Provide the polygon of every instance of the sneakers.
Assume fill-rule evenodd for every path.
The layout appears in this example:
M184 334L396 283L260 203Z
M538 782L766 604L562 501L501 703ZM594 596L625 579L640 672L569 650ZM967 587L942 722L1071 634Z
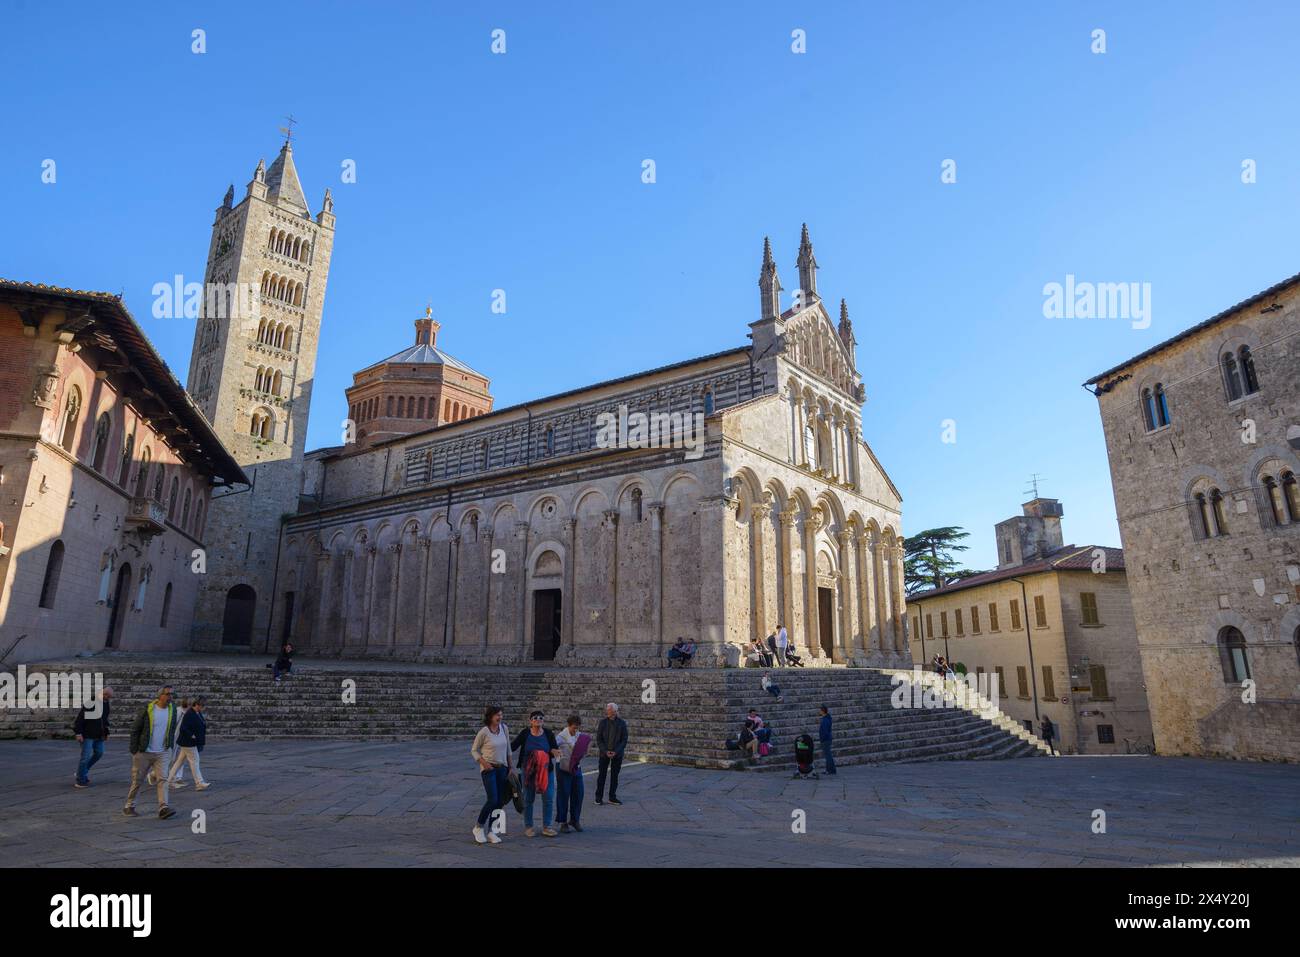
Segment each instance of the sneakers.
M601 797L597 797L594 803L597 805L603 805L604 803L603 799Z
M197 784L195 788L197 792L198 791L202 791L207 789L211 787L211 782L202 782L204 783Z
M621 806L623 802L619 801L618 799L611 796L608 803L612 805L619 805Z
M123 815L129 817L138 817L139 815L135 808L131 806L123 808Z
M543 836L548 837L554 837L558 836L557 832L554 828L550 827L544 827L542 831Z
M169 782L168 787L174 789L179 790L188 787L187 783L183 781L179 781L175 782Z
M486 834L488 843L493 844L501 844L502 842L501 838L494 833L490 831Z
M562 823L560 827L560 833L569 833L571 829L568 823Z
M574 821L571 826L573 831L578 832L584 831L580 824L576 821Z
M159 811L159 818L165 820L175 815L176 811L169 806L164 805Z
M485 834L484 829L480 826L477 825L473 827L472 832L474 839L476 843L482 845L487 843L488 839Z
M532 827L527 827L524 832L525 836L529 838L535 837L535 829Z
M74 778L74 788L81 789L87 788L91 786L89 781L82 782Z

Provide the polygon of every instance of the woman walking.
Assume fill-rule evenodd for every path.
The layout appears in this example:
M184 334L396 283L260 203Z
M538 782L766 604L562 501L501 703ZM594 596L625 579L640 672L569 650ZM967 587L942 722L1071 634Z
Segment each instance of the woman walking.
M555 735L543 726L544 713L540 711L533 711L530 715L530 726L518 734L511 745L511 750L519 750L520 767L523 771L525 807L524 813L525 835L530 838L535 836L534 821L534 804L539 792L543 798L543 836L555 838L559 834L553 827L556 786L556 760L560 755L559 746Z
M477 844L500 844L502 839L491 829L485 831L485 827L494 813L504 805L509 796L509 773L511 768L510 743L508 732L502 720L502 709L497 706L488 706L485 711L484 724L475 737L471 749L471 754L479 765L486 798L472 832Z
M562 834L572 831L582 832L580 817L585 788L580 762L590 744L590 736L580 730L581 718L575 714L567 718L566 729L555 735L562 751L557 765L558 811L557 819Z

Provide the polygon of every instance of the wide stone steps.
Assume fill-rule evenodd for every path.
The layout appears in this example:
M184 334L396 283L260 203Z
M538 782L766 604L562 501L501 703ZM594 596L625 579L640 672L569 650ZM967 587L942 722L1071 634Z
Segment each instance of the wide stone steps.
M760 770L793 770L793 738L805 732L816 738L819 705L826 704L834 716L836 761L843 764L954 759L992 759L1044 753L1042 744L1001 713L962 708L895 708L891 674L867 669L825 669L773 672L785 696L781 704L762 690L755 670L481 670L418 668L377 670L362 663L305 661L278 687L259 663L212 666L157 658L135 660L126 657L27 667L28 674L41 670L100 672L115 692L113 725L119 738L127 733L136 713L163 683L171 684L177 696L206 696L209 740L443 740L470 739L481 724L484 703L500 705L513 732L524 728L529 710L542 709L551 728L558 728L570 712L581 714L584 729L593 732L608 700L618 702L630 728L628 759L701 767L749 768L751 762L724 748L725 739L738 735L750 706L756 708L774 730L775 752L755 765ZM70 737L75 709L0 710L0 737ZM345 683L354 690L355 703L343 703Z

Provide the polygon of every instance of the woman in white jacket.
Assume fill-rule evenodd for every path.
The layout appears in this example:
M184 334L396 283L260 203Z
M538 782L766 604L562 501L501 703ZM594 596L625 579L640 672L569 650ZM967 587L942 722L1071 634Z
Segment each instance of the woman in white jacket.
M480 844L500 844L502 839L491 829L484 830L493 814L501 808L509 798L509 774L512 764L509 734L502 720L502 708L489 705L485 710L484 725L476 735L471 748L471 753L479 766L486 796L485 802L479 813L476 825L472 831L475 841Z

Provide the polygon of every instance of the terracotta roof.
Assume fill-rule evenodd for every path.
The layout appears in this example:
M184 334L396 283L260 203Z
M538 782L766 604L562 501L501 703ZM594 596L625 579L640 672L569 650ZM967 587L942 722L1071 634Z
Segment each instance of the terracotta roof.
M79 290L0 278L0 292L42 300L72 300L95 303L103 307L94 310L91 320L95 328L109 337L175 418L180 432L194 439L196 447L181 445L180 452L186 461L201 467L229 483L249 484L247 477L217 436L206 418L160 356L118 296L104 292Z
M1099 549L1105 553L1105 567L1108 572L1126 569L1122 549L1104 546L1090 545L1083 546L1067 545L1050 553L1044 558L1017 566L984 572L953 582L943 587L906 596L908 601L912 602L950 594L967 589L1023 576L1052 571L1091 570L1095 557L1094 552Z
M404 349L398 353L377 362L368 367L363 372L376 367L392 363L426 364L442 364L485 378L482 374L446 353L432 346L422 343L418 343Z
M1161 351L1174 344L1198 333L1225 320L1241 310L1273 297L1300 281L1300 274L1296 274L1236 304L1131 358L1124 362L1086 381L1084 385L1093 385Z

